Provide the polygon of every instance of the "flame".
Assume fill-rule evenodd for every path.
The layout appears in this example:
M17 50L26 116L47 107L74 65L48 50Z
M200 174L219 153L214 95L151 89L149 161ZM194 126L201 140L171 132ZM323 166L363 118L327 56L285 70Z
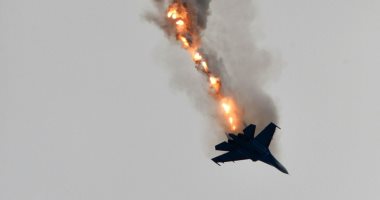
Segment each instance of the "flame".
M219 93L221 84L220 83L220 79L212 75L209 77L210 87L215 91L213 92Z
M183 48L187 50L192 57L193 60L197 69L207 76L211 93L210 93L221 107L222 109L222 115L225 120L224 124L225 123L229 130L236 131L241 125L239 118L239 110L234 101L231 97L226 97L222 92L222 82L220 77L219 77L211 71L210 72L209 64L207 61L207 56L201 53L200 49L201 49L200 33L199 28L195 27L195 18L190 14L192 13L187 6L183 5L182 0L174 0L167 9L167 13L166 14L168 22L173 25L177 36L177 40L181 43Z
M185 22L182 20L180 19L176 21L176 25L181 26L185 25Z
M231 109L230 105L224 102L222 102L222 106L224 110L225 113L228 114L229 114Z
M169 18L176 19L177 18L177 14L176 10L170 10L169 12L168 10L167 17Z
M199 52L196 52L193 56L193 60L196 62L200 62L203 58Z
M218 80L216 77L212 76L211 75L209 79L211 84L212 85L213 85L217 84Z
M224 115L227 120L228 118L228 122L232 130L236 130L237 125L236 123L237 117L237 113L236 106L233 100L230 98L229 98L226 97L221 100L221 105L223 112Z
M204 71L207 72L208 72L208 66L206 61L202 61L201 63L201 67L202 66Z
M190 47L190 45L188 41L185 37L181 36L179 36L179 39L182 43L184 48L186 48L186 49Z

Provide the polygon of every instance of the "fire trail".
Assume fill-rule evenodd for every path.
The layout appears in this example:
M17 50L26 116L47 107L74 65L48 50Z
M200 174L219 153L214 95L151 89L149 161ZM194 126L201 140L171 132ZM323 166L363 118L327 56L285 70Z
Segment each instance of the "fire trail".
M195 12L192 7L180 0L174 0L168 7L166 11L166 19L174 33L175 38L190 55L195 65L195 68L204 75L207 79L210 89L209 93L213 98L221 109L224 121L224 123L229 130L234 132L241 128L242 124L240 117L240 110L237 106L236 102L232 96L228 96L224 94L222 89L223 85L223 80L210 70L207 56L202 51L202 39L200 33L201 31L197 24ZM218 66L213 66L214 68Z

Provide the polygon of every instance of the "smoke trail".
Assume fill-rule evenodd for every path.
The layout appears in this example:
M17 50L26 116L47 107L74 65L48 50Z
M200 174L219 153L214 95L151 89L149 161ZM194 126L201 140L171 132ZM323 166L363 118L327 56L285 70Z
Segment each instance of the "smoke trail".
M257 47L255 40L252 37L251 25L254 20L254 11L252 2L249 0L241 0L237 3L236 1L225 0L213 1L210 6L210 0L181 0L185 5L190 7L196 23L194 26L198 32L202 32L203 40L202 49L208 60L211 70L223 80L223 92L234 97L238 105L242 110L242 114L241 118L247 123L256 123L260 129L269 122L277 122L278 118L276 108L272 100L265 92L263 88L267 79L273 68L273 60L270 53ZM173 32L165 17L166 11L166 7L170 2L162 0L154 0L157 9L157 13L148 13L146 16L148 20L153 22L166 32L168 36L172 36ZM215 106L204 98L205 93L193 88L194 84L183 85L184 89L197 100L204 101L201 103L197 102L198 107L212 116L215 110ZM213 21L207 26L207 20ZM179 75L177 71L176 75L183 77L188 75ZM208 10L212 5L212 13ZM182 81L177 76L176 80ZM175 66L178 66L178 61Z
M205 41L208 45L218 50L218 54L223 60L229 74L229 80L225 81L232 90L239 104L244 110L244 120L248 123L254 122L260 126L265 126L269 121L277 122L278 119L276 107L271 98L267 95L263 89L268 79L274 72L273 58L270 53L257 47L256 42L252 36L252 24L255 20L253 4L251 0L241 0L237 3L233 1L223 0L213 1L213 12L209 20L212 21L205 32Z

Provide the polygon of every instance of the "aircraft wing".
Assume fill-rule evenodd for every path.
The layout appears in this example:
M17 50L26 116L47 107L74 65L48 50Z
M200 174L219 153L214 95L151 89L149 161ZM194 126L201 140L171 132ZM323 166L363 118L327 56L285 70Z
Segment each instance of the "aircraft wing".
M216 157L212 159L213 161L219 165L218 163L222 162L222 163L226 162L242 160L248 159L250 158L249 156L244 154L237 150L232 150L234 151L231 151Z
M267 147L269 146L274 134L277 127L274 123L270 123L267 127L262 130L255 138L255 140L256 140L262 144Z

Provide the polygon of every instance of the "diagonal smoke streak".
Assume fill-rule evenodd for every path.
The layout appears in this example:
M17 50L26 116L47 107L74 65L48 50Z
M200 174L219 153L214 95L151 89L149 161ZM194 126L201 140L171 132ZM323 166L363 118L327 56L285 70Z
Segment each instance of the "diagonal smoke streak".
M203 38L202 51L208 59L211 70L223 80L223 92L232 96L236 99L238 106L243 110L241 118L244 122L257 124L259 128L264 126L270 121L277 122L278 118L276 108L272 100L265 92L263 88L268 77L273 71L273 59L270 53L257 47L255 40L252 37L251 26L254 20L254 12L253 5L251 0L240 0L237 4L235 1L225 0L213 1L211 5L209 0L182 0L182 2L193 8L192 16L195 16L196 25ZM157 8L157 13L152 12L146 13L146 18L160 27L168 36L172 36L172 31L169 24L165 18L167 5L173 1L157 0L153 0ZM204 96L205 92L200 92L196 89L190 89L195 86L191 83L185 84L181 83L196 102L198 108L210 115L214 116L215 108L210 101L205 100ZM186 73L181 76L179 71L175 73L181 77L185 77ZM212 13L208 10L212 5ZM213 21L207 25L207 20ZM178 77L174 80L181 81ZM176 62L175 66L179 66Z
M209 20L213 23L209 23L204 35L204 41L207 45L218 50L218 56L223 58L223 65L219 63L218 66L224 66L229 75L227 80L225 79L224 84L228 86L242 109L244 114L243 120L248 123L255 123L260 127L266 126L269 121L278 122L277 109L271 98L265 93L264 88L265 84L274 72L274 59L268 51L258 48L256 42L252 36L252 24L255 20L253 4L251 0L240 0L237 4L235 1L221 0L212 2L213 10Z

